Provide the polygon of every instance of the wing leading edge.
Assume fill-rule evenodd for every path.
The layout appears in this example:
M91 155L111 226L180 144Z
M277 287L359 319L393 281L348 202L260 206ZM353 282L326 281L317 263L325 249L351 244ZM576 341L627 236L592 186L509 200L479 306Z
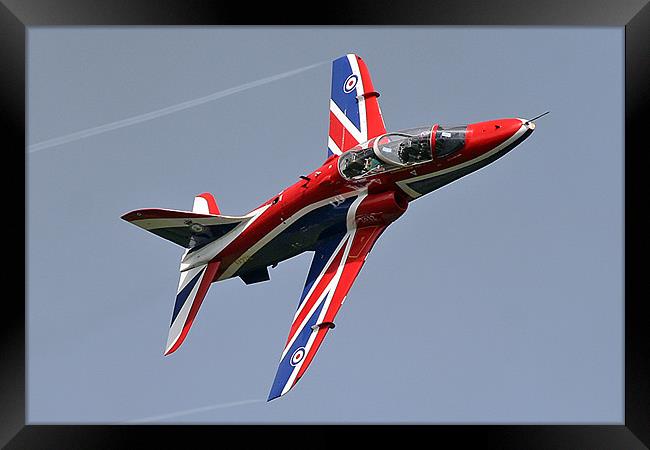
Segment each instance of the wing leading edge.
M348 214L348 226L346 231L323 241L315 253L297 310L295 314L268 399L269 401L287 393L304 374L314 357L329 330L334 327L334 319L346 297L348 292L361 269L370 250L387 226L373 226L356 228L353 218L356 208L365 196L361 196L352 205Z

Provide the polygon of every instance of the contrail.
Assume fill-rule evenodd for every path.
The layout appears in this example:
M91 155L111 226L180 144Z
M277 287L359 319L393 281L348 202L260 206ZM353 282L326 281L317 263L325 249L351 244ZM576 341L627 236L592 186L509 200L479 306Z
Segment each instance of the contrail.
M224 90L202 97L187 101L150 112L134 116L121 120L83 130L37 143L29 146L29 153L33 153L48 148L57 146L88 137L151 120L166 115L190 108L256 87L289 77L314 68L329 62L327 60L317 63L282 73L257 80Z
M211 405L187 410L179 411L162 415L154 416L141 419L133 419L126 422L127 423L132 423L155 422L162 420L179 417L185 415L208 411L212 410L244 405L248 404L265 402L263 401L265 400L258 399L254 400L247 400Z

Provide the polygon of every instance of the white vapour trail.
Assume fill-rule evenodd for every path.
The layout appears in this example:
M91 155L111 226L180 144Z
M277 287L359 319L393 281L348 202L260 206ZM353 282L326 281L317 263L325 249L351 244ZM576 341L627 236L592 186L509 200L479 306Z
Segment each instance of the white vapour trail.
M186 410L173 412L167 414L138 419L133 419L126 422L129 423L135 423L156 422L162 420L174 418L190 414L198 413L212 410L232 407L255 403L260 403L265 401L257 398L256 400L246 400L212 405Z
M327 61L317 63L257 80L214 93L209 95L184 102L146 113L134 116L121 120L83 130L37 143L29 146L30 153L64 144L81 139L117 129L148 121L156 118L190 108L256 87L289 77L325 64Z

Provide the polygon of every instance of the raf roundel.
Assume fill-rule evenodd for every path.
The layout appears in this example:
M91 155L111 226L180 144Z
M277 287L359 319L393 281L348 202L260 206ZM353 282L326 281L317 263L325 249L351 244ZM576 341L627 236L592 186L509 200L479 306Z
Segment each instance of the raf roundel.
M204 231L205 229L206 228L202 225L197 223L195 223L190 226L190 227L192 231L196 233L200 233Z
M305 355L305 351L304 347L301 347L297 349L296 350L291 357L290 362L291 366L295 366L300 363L303 359Z
M356 75L352 74L346 80L344 84L343 89L345 93L350 93L356 86L358 81L358 77Z

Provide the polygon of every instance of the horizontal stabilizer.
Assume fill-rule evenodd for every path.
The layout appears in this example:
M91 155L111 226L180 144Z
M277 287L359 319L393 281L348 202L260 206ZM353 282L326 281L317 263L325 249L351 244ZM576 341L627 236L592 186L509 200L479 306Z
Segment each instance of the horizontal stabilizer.
M200 247L223 236L232 230L239 224L249 219L249 217L239 217L165 209L146 208L129 212L123 215L122 219L185 248L191 249Z

